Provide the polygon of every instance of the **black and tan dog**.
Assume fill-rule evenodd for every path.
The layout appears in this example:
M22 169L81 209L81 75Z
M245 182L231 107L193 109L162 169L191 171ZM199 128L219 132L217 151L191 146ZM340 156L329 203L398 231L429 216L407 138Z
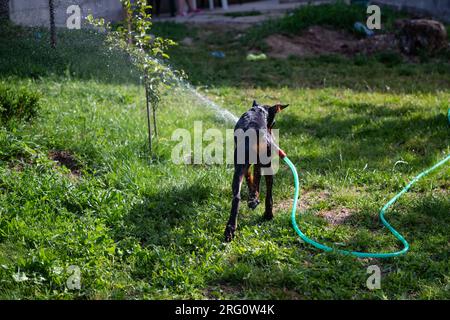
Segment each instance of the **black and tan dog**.
M225 241L229 242L233 239L237 225L237 217L239 209L240 197L242 181L245 175L249 190L248 207L252 209L256 208L260 202L259 199L259 188L262 170L271 168L272 164L271 160L273 155L278 154L284 157L284 153L276 144L272 133L272 129L275 123L275 115L289 105L273 105L275 106L259 105L254 100L252 108L242 115L236 124L234 131L234 174L232 184L232 190L233 196L230 217L225 230ZM266 184L265 213L264 217L269 220L273 218L273 199L272 195L273 177L269 169L264 173ZM253 174L250 170L253 165Z

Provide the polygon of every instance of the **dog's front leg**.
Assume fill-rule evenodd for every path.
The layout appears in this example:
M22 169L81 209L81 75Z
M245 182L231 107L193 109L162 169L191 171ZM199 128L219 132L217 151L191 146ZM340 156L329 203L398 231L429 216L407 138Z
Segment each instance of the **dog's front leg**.
M240 199L241 199L240 194L242 182L244 176L249 167L248 165L235 165L235 169L232 184L232 190L233 196L231 208L231 212L225 231L225 241L230 242L234 237L237 226L237 215L238 215Z
M273 175L271 174L267 174L269 175L265 175L266 187L265 211L264 218L270 221L273 217L273 196L272 192L273 184Z

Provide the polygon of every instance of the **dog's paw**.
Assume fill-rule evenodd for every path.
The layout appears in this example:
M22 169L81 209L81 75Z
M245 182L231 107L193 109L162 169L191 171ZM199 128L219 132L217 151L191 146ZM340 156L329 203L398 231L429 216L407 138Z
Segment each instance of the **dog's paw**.
M260 203L259 199L252 199L247 202L249 208L253 210L256 209L256 208Z
M225 235L225 242L231 242L233 240L235 233L236 228L235 227L231 225L227 225L224 235Z

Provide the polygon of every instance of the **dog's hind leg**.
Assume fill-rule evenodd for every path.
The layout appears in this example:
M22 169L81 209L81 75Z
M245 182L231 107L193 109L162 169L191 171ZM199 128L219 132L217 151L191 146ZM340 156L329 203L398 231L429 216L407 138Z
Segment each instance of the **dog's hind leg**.
M253 168L253 174L251 173L251 169L249 168L246 175L246 178L248 186L249 192L248 207L253 210L258 206L260 202L259 199L260 177L261 179L261 169L259 165L254 163Z
M273 184L273 175L269 174L270 175L265 175L266 187L265 211L264 218L270 221L273 217L273 196L272 192Z
M239 209L239 205L241 197L240 196L242 181L246 172L249 168L249 164L239 164L235 165L235 169L232 184L232 189L233 197L232 201L231 212L225 231L225 241L230 242L234 237L237 225L237 217Z

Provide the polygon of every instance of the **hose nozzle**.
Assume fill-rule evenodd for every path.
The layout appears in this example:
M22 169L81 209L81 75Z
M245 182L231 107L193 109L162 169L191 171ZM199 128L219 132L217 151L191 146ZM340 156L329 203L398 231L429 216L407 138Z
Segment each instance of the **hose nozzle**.
M278 153L280 158L284 159L287 155L282 149L279 149Z

